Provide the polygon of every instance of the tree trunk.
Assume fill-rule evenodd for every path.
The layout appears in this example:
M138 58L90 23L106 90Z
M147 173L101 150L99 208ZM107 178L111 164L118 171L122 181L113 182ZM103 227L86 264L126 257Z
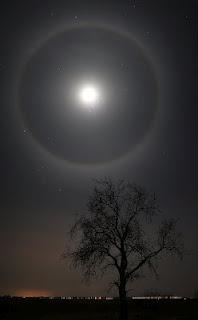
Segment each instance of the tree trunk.
M119 292L120 306L120 311L119 320L128 320L128 307L126 293L125 283L121 283L123 284L120 284Z

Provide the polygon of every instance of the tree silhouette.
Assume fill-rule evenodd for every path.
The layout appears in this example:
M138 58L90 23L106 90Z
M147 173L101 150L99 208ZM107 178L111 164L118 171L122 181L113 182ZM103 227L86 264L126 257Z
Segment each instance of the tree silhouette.
M86 279L90 279L100 272L115 271L115 277L112 284L118 288L120 303L120 320L125 320L128 318L127 297L127 291L129 283L140 277L147 267L157 275L158 260L166 254L177 254L181 259L183 251L183 246L182 235L176 231L176 220L172 219L164 221L158 226L158 230L153 235L153 228L151 228L152 237L149 236L149 225L153 220L154 216L160 212L155 194L150 193L140 186L122 180L116 183L109 178L105 178L100 180L96 180L93 191L87 202L87 212L79 217L70 230L70 235L73 242L73 248L65 253L65 257L71 257L75 268L81 268Z

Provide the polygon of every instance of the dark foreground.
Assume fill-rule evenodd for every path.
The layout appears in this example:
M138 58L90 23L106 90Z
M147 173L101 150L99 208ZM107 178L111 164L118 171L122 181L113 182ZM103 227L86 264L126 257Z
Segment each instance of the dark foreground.
M43 300L35 299L13 299L0 299L0 320L53 320L86 320L93 319L97 320L101 319L106 320L116 320L118 317L118 311L119 305L118 301L82 301L80 300L72 301L53 299L54 300L41 299ZM198 300L163 300L157 301L141 300L137 301L129 301L129 320L163 320L167 319L174 320L198 320Z

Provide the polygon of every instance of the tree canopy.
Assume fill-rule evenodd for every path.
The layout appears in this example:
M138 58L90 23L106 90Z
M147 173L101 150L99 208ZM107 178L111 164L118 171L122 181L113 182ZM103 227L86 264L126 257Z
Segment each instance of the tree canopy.
M66 256L71 256L74 268L81 268L85 279L89 279L97 274L101 271L102 273L114 270L116 275L112 282L118 289L121 305L121 312L120 319L127 319L126 297L128 284L141 276L147 267L157 275L158 260L168 254L175 254L181 258L183 253L183 246L182 235L178 232L176 227L177 221L174 219L167 219L161 222L155 234L152 223L155 216L160 213L158 202L154 193L149 193L142 187L136 184L121 180L115 183L109 178L105 178L100 180L95 180L93 191L88 200L87 205L87 211L78 218L70 230L70 235L75 243L72 250L66 252Z

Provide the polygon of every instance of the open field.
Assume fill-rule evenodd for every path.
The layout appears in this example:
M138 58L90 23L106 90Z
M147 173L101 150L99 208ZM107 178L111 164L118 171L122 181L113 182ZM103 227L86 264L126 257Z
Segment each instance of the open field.
M64 320L86 320L93 319L116 320L118 317L118 311L119 305L118 301L78 301L80 300L72 301L60 300L52 299L54 300L24 299L0 299L0 320ZM167 320L198 320L198 300L187 300L175 301L171 300L155 301L142 300L140 301L129 301L129 320Z

